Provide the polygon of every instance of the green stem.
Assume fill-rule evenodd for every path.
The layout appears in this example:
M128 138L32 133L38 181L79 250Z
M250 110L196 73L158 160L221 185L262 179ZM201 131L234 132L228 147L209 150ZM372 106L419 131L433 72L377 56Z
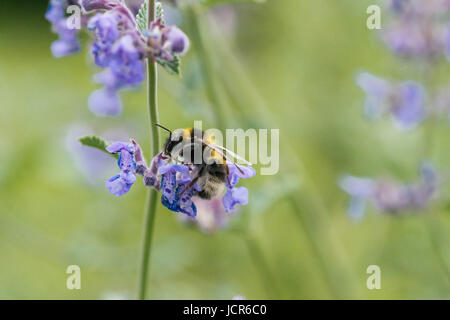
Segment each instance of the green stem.
M281 299L279 291L271 272L262 252L262 251L253 237L249 235L244 235L244 240L248 249L251 258L257 270L259 271L262 278L262 282L264 283L269 298L275 297L276 298Z
M148 190L144 216L141 250L141 256L139 264L138 289L138 298L142 300L145 299L147 291L147 286L150 263L150 257L154 226L154 221L156 213L158 192L152 188ZM157 91L157 64L149 57L147 61L148 72L147 73L148 79L147 83L149 124L151 136L151 155L154 156L160 150L159 139L159 128L153 124L160 122L158 120ZM148 0L148 25L155 20L155 0Z

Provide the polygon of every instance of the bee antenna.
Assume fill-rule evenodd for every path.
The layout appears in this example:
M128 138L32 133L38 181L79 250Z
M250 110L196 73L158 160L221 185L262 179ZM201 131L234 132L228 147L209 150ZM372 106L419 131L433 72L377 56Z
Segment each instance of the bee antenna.
M161 128L166 131L169 132L170 136L172 133L172 131L165 127L159 124L155 123L154 125Z

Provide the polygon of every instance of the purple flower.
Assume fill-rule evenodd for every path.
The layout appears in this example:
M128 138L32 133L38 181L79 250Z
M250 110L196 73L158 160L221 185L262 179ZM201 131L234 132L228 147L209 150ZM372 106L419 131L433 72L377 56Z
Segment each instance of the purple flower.
M248 190L244 187L235 187L238 183L241 178L244 179L253 177L256 173L252 167L240 166L239 167L235 164L231 163L227 163L229 170L229 175L226 184L227 190L225 195L222 200L222 202L226 211L229 212L233 211L236 204L245 205L248 203Z
M193 221L200 229L202 231L206 233L212 233L227 226L230 216L225 210L225 209L219 196L209 200L202 199L194 196L193 201L197 208L197 215L195 221Z
M164 47L168 47L170 52L174 54L183 55L186 53L189 47L189 40L185 33L175 26L171 26L166 28L163 33L163 37Z
M343 190L351 196L348 210L349 216L356 220L362 219L365 209L367 200L373 195L374 191L374 186L375 184L373 180L368 178L361 178L350 176L346 176L341 178L338 183L342 190Z
M194 192L194 188L185 191L189 181L177 179L177 173L186 173L190 170L186 165L168 164L159 168L159 173L161 176L161 183L162 199L161 197L162 204L172 211L186 213L191 219L195 218L197 211L195 204L192 201L192 197Z
M398 96L393 98L394 100L392 103L392 112L395 118L400 125L404 127L409 128L414 126L419 123L424 119L425 115L425 97L424 88L420 84L413 82L403 82L398 87Z
M105 184L111 194L115 194L116 196L120 196L128 192L136 180L134 173L136 167L136 163L134 159L135 146L131 143L123 142L115 142L105 149L112 154L119 153L118 161L118 165L121 171L121 173L110 178Z
M152 161L150 167L144 173L144 185L149 187L153 187L157 189L158 191L160 188L160 182L157 177L158 173L160 167L164 166L166 163L166 158L161 151L160 153L155 156Z
M418 0L393 0L391 3L391 10L393 13L393 19L383 31L382 37L388 47L396 53L404 57L425 59L430 61L445 54L445 24L449 22L446 14L450 8L450 2L447 0L430 0L426 1Z
M65 5L66 0L50 0L49 3L45 16L45 17L49 22L54 23L55 23L63 19L65 15L65 10L64 10L66 3Z
M45 16L48 21L52 23L52 31L58 34L59 39L53 42L51 46L51 51L54 57L59 58L73 54L80 50L80 46L77 37L77 30L67 28L67 20L65 17L65 12L66 8L70 3L66 0L50 0L47 11Z
M119 38L120 33L118 27L119 20L118 20L116 15L105 13L106 14L98 13L93 17L89 20L88 25L89 30L95 31L96 35L96 41L92 47L92 51L94 55L96 64L101 67L107 67L111 59L111 51L113 43Z
M248 203L248 192L247 188L243 187L233 187L235 188L227 189L227 191L222 200L223 205L227 212L229 212L233 211L234 207L236 204L245 205Z
M365 113L369 119L377 118L385 114L390 113L398 125L403 128L411 128L420 123L425 118L425 102L426 98L425 89L419 84L413 81L409 81L398 83L393 83L379 77L373 75L367 72L361 72L356 77L356 83L366 94L365 105Z
M80 0L80 3L83 8L86 12L88 12L96 10L108 10L116 7L121 5L120 0Z
M184 55L187 51L189 47L189 39L181 30L174 26L165 26L160 19L152 23L150 29L145 31L144 34L148 39L150 54L155 58L170 61L174 60L174 55Z
M91 111L98 116L116 116L120 114L122 109L122 103L118 94L115 90L113 90L106 88L102 88L96 90L92 92L88 100L88 106Z
M339 180L339 187L351 196L348 213L353 219L361 219L364 213L366 201L370 201L377 210L381 212L393 214L400 214L409 211L416 211L426 208L436 193L438 188L438 177L434 168L427 164L421 165L421 182L405 184L385 179L377 179L359 178L351 176L345 176Z
M131 172L127 173L121 172L121 173L117 175L112 177L107 181L105 185L108 189L110 193L115 195L117 197L121 196L127 193L136 180L136 177Z
M66 19L62 19L58 21L53 25L53 31L59 35L59 39L53 42L51 46L51 50L54 57L59 58L73 54L80 50L80 46L77 37L77 30L67 28Z
M144 66L141 60L142 58L141 54L134 44L134 38L130 35L125 35L115 43L112 49L112 58L109 66L116 77L129 85L136 85L143 81L144 77Z

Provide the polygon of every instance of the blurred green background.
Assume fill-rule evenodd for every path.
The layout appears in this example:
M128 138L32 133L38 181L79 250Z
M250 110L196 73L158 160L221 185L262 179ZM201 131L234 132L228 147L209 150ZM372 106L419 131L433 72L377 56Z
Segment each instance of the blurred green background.
M243 108L251 98L267 106L267 111L246 110L257 120L264 117L271 121L265 127L281 129L281 163L295 161L294 155L303 161L305 170L291 175L300 187L293 195L299 198L301 213L291 208L281 175L259 177L245 183L252 195L248 209L242 212L248 219L249 233L260 247L274 278L272 286L278 287L278 293L271 292L252 260L242 235L224 230L210 235L182 225L175 214L160 206L157 212L149 290L151 299L228 299L239 294L251 299L328 299L332 298L381 299L450 299L450 287L443 266L450 263L448 192L444 189L439 202L428 211L411 217L397 218L369 211L361 223L351 222L346 212L348 198L337 186L337 178L344 173L366 176L387 176L408 181L416 179L418 166L423 159L423 128L408 132L398 132L389 121L368 123L362 113L363 94L352 81L357 70L365 69L388 78L421 80L422 76L415 64L395 58L377 38L377 33L366 28L366 7L374 1L344 0L269 0L263 4L234 4L235 28L232 34L210 35L210 46L214 48L219 38L239 62L254 88L253 94L241 87ZM148 136L145 87L123 93L124 111L119 118L96 118L87 108L87 96L97 87L90 79L96 70L89 58L89 36L82 35L83 50L81 54L62 59L53 58L48 47L55 38L44 16L48 1L0 1L0 299L83 299L134 298L143 211L146 189L138 182L125 197L115 198L107 192L103 182L117 171L113 163L90 178L83 174L76 159L76 137L88 133L135 138L147 147L149 142ZM202 103L194 103L179 86L194 84L187 92L204 100L196 91L195 78L195 47L195 43L183 63L183 80L174 79L161 70L159 99L161 123L171 128L192 126L192 119L202 119L212 126L210 113ZM438 169L448 170L450 131L446 123L440 123L437 129L434 162ZM73 264L81 266L82 290L66 290L66 267ZM381 290L368 290L366 268L373 264L381 266ZM260 186L281 186L280 196L261 206ZM442 64L438 77L448 79L450 67ZM332 279L327 281L320 263L330 270ZM214 80L223 78L219 64ZM438 249L430 239L430 234L437 239ZM230 107L229 116L240 117ZM331 290L326 281L334 282L335 289ZM341 278L335 268L348 276ZM221 18L212 22L220 27ZM285 152L287 145L293 152Z

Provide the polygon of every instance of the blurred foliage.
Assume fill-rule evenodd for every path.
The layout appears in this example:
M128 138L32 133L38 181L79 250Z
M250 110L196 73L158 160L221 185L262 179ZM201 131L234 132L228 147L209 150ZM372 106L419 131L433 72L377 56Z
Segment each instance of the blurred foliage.
M211 40L224 38L270 114L265 114L282 133L282 149L288 146L293 152L279 155L282 163L297 155L314 182L316 195L328 214L328 224L346 252L343 256L358 287L352 298L389 299L415 299L450 298L449 288L441 263L450 264L449 205L437 206L422 214L406 218L396 218L369 212L362 223L354 224L346 214L347 196L337 188L336 179L345 172L366 176L389 176L412 181L422 160L423 127L411 132L398 132L389 122L367 123L362 114L363 93L353 83L354 72L362 68L390 78L423 80L423 76L413 63L396 59L383 46L374 32L366 29L366 8L372 1L340 0L269 0L262 4L247 3L235 4L237 29L232 35L212 34ZM90 78L96 69L90 61L87 36L83 36L84 53L60 60L50 56L49 45L54 38L44 17L46 1L17 2L2 0L0 4L0 252L0 299L98 299L112 297L130 298L134 296L145 189L139 182L125 197L113 198L104 187L104 181L118 170L110 166L95 183L89 183L80 174L67 147L66 134L72 126L82 124L92 128L92 134L100 134L110 128L118 128L147 147L149 142L144 87L124 93L124 114L117 118L96 118L87 110L86 99L95 86ZM226 231L205 235L180 223L173 213L160 206L157 214L152 262L150 297L156 299L228 299L237 294L253 299L269 297L240 234ZM251 235L260 245L280 291L278 298L297 299L332 298L307 236L281 189L279 176L257 177L247 184L255 204L241 213L252 217L248 221ZM214 122L198 80L195 54L192 50L182 62L183 84L161 71L160 121L169 128L185 127L201 117L211 127ZM439 169L448 170L450 132L447 122L438 123L435 138L435 164ZM263 115L244 109L252 93L244 91L237 101L228 101L227 106L241 104L241 108L228 108L227 114L235 119L258 124ZM366 290L366 267L373 264L380 265L382 272L382 290ZM66 290L66 266L79 264L82 274L82 290ZM295 174L284 193L300 195L305 184ZM437 237L444 261L439 261L429 237L430 233ZM448 78L450 69L448 64L441 67L436 82ZM272 185L276 186L270 204L263 198ZM441 197L448 200L448 189L443 189ZM311 216L317 212L305 205ZM325 239L319 245L330 247ZM332 258L324 263L333 266ZM219 71L214 77L223 78Z

